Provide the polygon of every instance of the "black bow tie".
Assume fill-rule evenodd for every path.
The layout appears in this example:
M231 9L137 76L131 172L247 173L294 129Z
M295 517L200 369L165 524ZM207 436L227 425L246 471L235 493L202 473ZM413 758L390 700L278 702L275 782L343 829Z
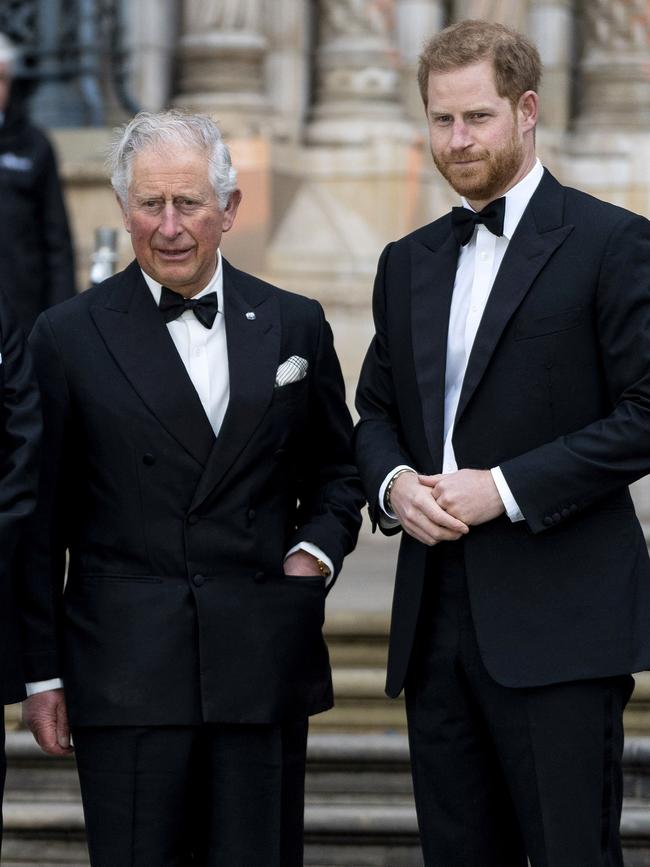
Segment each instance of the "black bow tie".
M198 299L191 298L187 299L178 293L171 290L167 287L162 286L159 307L165 322L168 323L178 318L187 310L191 310L199 322L205 327L210 329L214 322L218 309L217 292L212 292Z
M503 236L506 198L502 197L491 202L478 213L464 207L453 207L451 216L453 230L460 245L464 246L470 241L473 235L475 226L479 224L484 224L488 230L497 236Z

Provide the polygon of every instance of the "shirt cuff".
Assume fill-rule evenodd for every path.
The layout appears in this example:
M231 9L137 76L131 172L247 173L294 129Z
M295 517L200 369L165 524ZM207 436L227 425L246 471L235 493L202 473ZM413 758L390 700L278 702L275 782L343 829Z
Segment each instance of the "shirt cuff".
M285 556L285 560L292 554L299 550L303 550L321 561L329 568L330 572L329 580L334 577L334 567L330 558L317 546L309 542L301 542L289 550Z
M400 523L395 513L385 508L385 493L389 483L396 473L402 470L408 470L416 472L413 468L407 465L398 465L388 473L379 489L378 499L381 512L379 519L380 526L388 529L392 527L399 526Z
M490 470L493 479L506 511L507 516L513 523L526 520L518 505L499 466Z
M26 692L28 697L46 691L56 689L63 688L63 681L59 678L55 678L49 680L26 683Z

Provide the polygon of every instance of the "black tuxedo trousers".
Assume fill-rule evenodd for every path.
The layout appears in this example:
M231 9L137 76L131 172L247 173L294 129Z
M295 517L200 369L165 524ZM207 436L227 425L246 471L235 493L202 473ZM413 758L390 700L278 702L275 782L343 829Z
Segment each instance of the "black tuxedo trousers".
M303 867L303 811L307 721L295 723L260 725L227 725L132 727L74 727L73 734L92 867L237 867Z
M630 675L529 688L508 688L496 683L486 671L478 648L467 590L463 541L438 545L431 555L414 649L405 690L413 779L425 867L528 867L568 867L623 867L619 829L622 801L623 710L634 685Z

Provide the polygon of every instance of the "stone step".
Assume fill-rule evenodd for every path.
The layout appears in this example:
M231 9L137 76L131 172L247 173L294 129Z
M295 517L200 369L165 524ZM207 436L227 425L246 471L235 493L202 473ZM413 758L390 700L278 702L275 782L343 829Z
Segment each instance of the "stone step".
M336 734L313 731L309 740L305 820L306 851L305 866L313 867L421 867L415 811L413 805L406 737L402 734ZM7 739L9 766L4 812L5 826L2 867L53 867L87 865L82 814L73 759L52 759L42 754L27 732L9 732ZM629 738L625 751L625 803L622 826L627 867L650 867L650 738Z

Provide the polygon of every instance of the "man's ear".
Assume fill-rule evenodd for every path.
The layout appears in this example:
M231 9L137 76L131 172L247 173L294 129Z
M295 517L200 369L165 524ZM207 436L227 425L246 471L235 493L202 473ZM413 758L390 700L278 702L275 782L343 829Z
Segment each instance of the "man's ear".
M242 199L242 193L240 189L235 189L231 194L227 205L223 212L223 220L222 231L225 232L229 230L233 225L235 220L238 208Z
M517 112L522 132L527 132L534 129L538 121L539 103L539 99L538 95L535 91L529 90L522 94L518 101L517 108Z
M130 219L127 208L118 195L116 193L116 199L120 208L122 216L124 226L127 232L131 233Z

